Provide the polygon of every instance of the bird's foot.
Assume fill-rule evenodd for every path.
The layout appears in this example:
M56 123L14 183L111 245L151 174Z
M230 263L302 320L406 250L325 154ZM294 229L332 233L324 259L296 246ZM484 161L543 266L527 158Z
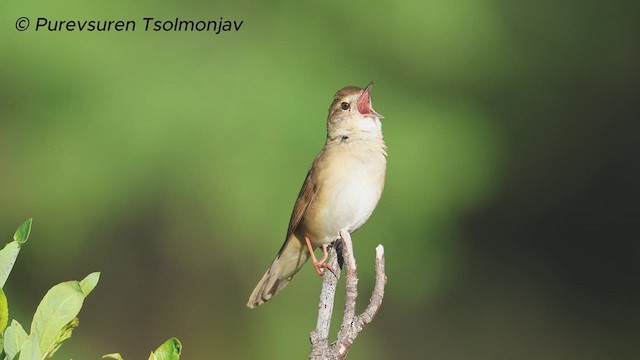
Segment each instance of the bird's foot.
M336 275L334 270L332 268L326 261L328 257L328 252L327 248L331 245L325 244L322 245L323 253L323 257L316 263L314 263L314 269L315 267L317 273L321 276L324 274L324 270L325 268L329 270L332 274Z
M325 267L335 275L335 272L329 264L325 262L328 257L328 253L327 249L329 245L325 244L322 245L323 253L323 257L318 261L313 251L313 247L308 236L305 236L305 241L310 253L312 260L314 268L319 276L323 276Z
M331 272L334 276L336 275L334 270L332 268L328 263L314 262L314 264L313 265L316 271L319 276L323 276L324 274L324 270L325 268Z

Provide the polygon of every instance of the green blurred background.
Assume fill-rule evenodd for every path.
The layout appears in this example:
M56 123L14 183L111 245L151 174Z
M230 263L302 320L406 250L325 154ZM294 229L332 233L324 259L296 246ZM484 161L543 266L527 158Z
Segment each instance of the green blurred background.
M376 81L372 96L376 110L384 115L384 131L389 150L387 184L377 211L353 238L359 264L361 303L372 289L374 247L385 244L389 283L381 313L356 341L349 359L635 359L640 357L640 284L638 230L637 132L628 128L638 117L639 40L638 2L504 1L293 2L206 2L42 1L0 2L0 233L7 242L23 219L34 217L33 232L5 288L12 316L27 325L40 298L53 284L101 270L102 279L80 314L81 325L57 358L92 359L117 350L128 359L142 359L167 337L176 336L184 343L183 359L303 359L309 355L308 334L315 324L320 281L308 265L275 300L252 312L245 307L246 299L281 245L294 201L309 165L324 142L326 112L336 89ZM137 32L19 32L13 27L18 17L61 19L133 19L139 23ZM140 30L143 16L167 19L244 20L238 33L153 33Z

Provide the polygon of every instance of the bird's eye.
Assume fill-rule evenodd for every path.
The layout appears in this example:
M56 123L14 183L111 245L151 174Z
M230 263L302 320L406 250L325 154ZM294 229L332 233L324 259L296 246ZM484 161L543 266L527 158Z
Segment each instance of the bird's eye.
M344 110L348 110L350 108L350 104L346 102L342 102L341 104L341 108Z

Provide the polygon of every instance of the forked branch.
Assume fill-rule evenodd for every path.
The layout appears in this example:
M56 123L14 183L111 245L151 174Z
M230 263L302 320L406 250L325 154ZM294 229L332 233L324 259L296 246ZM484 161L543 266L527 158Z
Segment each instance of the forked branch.
M357 284L358 280L357 273L357 267L350 235L347 231L341 231L341 237L331 251L328 263L335 272L326 271L323 277L323 283L320 298L317 326L310 334L311 348L310 360L338 360L345 359L351 346L362 329L372 321L381 306L384 294L384 288L387 280L384 267L384 249L382 245L376 246L375 285L369 304L362 314L356 316ZM330 325L337 285L341 270L338 262L343 262L346 275L346 283L345 306L343 314L343 320L336 341L329 345L328 341ZM339 256L340 248L342 257Z

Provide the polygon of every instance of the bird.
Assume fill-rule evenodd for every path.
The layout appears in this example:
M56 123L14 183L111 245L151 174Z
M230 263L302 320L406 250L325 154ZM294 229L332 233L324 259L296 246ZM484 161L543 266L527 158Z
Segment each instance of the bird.
M378 203L384 188L386 169L387 148L383 139L381 118L384 118L372 108L371 92L373 81L365 87L348 86L336 92L330 107L327 122L326 143L311 165L294 206L284 242L272 263L251 294L247 304L248 308L255 308L267 302L282 290L310 257L318 275L323 275L325 268L332 270L326 262L328 246L338 239L341 231L355 232L368 220ZM319 261L313 252L318 248L322 248L323 256Z

